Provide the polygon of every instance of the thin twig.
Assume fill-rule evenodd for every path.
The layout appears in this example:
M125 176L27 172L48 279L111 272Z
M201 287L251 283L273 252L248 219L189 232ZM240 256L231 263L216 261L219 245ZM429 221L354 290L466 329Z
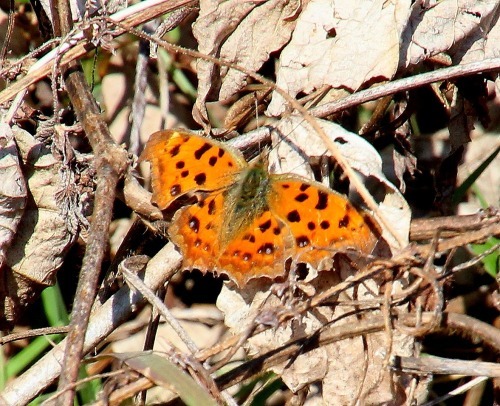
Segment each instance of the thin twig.
M15 24L15 0L9 0L9 6L8 19L7 30L4 36L3 41L0 52L0 71L1 71L7 55L7 51L10 44L11 39Z
M47 327L35 329L31 329L27 331L18 333L13 333L0 338L0 345L3 345L13 341L30 338L49 335L58 334L64 334L69 331L69 327L65 326L59 327Z
M127 259L120 264L119 270L123 275L127 283L140 292L146 299L159 313L172 328L188 349L193 354L197 353L199 349L177 320L171 313L165 305L144 283L139 277L127 268Z
M446 80L452 80L468 76L484 73L500 71L500 58L492 58L476 62L439 69L431 72L428 72L397 80L355 93L340 100L322 105L311 109L310 114L316 117L326 117L337 112L383 97L405 91L425 86L434 83Z

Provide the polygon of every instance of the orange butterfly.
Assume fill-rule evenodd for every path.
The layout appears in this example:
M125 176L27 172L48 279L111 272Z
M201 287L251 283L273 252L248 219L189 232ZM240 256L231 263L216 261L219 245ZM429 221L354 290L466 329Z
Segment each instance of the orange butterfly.
M292 174L269 174L266 160L260 157L249 164L245 160L241 152L217 141L182 130L166 130L152 134L141 157L152 164L152 176L153 202L162 210L167 209L178 197L196 194L198 203L183 207L176 212L168 229L169 238L182 252L185 268L226 274L241 287L253 278L266 277L273 279L286 273L285 261L290 258L298 263L307 263L320 270L335 252L353 249L366 254L371 253L379 237L378 226L368 214L356 210L347 198L327 188L321 184Z

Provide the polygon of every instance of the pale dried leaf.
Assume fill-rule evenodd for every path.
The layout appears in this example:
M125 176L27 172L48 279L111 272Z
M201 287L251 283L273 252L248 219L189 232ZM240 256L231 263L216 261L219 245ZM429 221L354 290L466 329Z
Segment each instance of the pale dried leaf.
M235 63L252 71L257 71L268 58L270 53L279 49L288 41L295 24L294 15L300 7L300 1L271 0L267 2L231 0L227 1L213 0L201 0L200 5L200 13L196 22L193 26L193 33L199 44L199 51L207 55L220 57L224 61ZM226 99L246 85L247 75L239 71L216 65L211 62L200 59L197 63L198 77L199 81L197 102L195 107L199 114L194 114L200 124L208 120L205 106L205 102L214 97L218 99Z
M359 136L346 130L339 125L325 120L317 119L318 123L328 136L337 146L340 152L352 168L365 177L375 179L377 183L375 188L379 202L379 209L381 213L394 227L400 235L403 241L408 241L410 223L411 219L411 211L406 201L397 188L387 179L382 171L382 160L378 152L369 143ZM310 177L311 173L308 164L309 158L315 156L331 156L330 152L312 128L301 118L292 116L285 119L280 120L273 134L275 146L270 154L271 170L279 172L290 172ZM390 234L384 231L383 236L392 249L397 249L399 245Z
M500 13L500 2L493 0L469 2L466 6L466 17L473 20L472 29L466 39L460 43L458 48L453 56L454 63L469 63L491 58L495 58L500 56L500 49L499 45L500 37L500 25L499 21Z
M423 8L422 2L414 2L412 13L403 37L404 46L402 51L401 60L402 65L407 66L419 63L433 56L447 52L455 63L466 63L499 56L500 52L498 45L499 29L498 14L500 10L500 3L496 0L443 0L428 8ZM492 31L493 36L489 36Z
M198 348L203 349L208 348L216 344L220 339L223 332L222 316L219 310L212 305L194 305L193 307L185 309L173 308L171 311L172 315L178 320L182 327L192 339ZM168 352L174 349L187 354L188 350L185 344L179 337L168 323L162 322L158 328L157 337L153 350L161 352ZM128 332L123 339L113 341L109 348L113 351L117 353L133 351L141 347L145 341L146 333L146 327L150 319L146 319L143 328L134 333ZM127 326L121 329L126 332ZM208 319L208 324L204 323Z
M384 360L387 350L387 335L383 333L378 333L365 336L366 344L361 337L334 343L327 347L329 360L336 359L335 363L330 363L328 372L323 380L323 400L325 405L350 404L360 388L360 396L363 400L359 404L391 404L398 405L403 404L408 394L408 384L409 376L391 374L389 369L384 367ZM413 338L396 332L393 336L393 354L409 357L412 353ZM351 322L355 322L354 318Z
M396 2L381 0L334 1L328 0L311 0L300 15L290 43L286 46L281 54L276 82L278 86L294 97L300 92L309 93L326 85L336 88L346 88L353 91L371 80L391 79L396 72L399 60L399 47L400 35L406 20L410 2L406 0ZM285 110L284 99L275 93L268 110L269 115L277 116Z
M6 124L0 123L0 178L3 182L0 182L0 267L3 265L7 250L18 230L18 226L23 214L27 199L27 190L20 164L16 145L14 141L14 134L11 128Z
M351 403L358 394L366 399L368 404L379 404L395 399L404 399L404 392L407 388L405 376L393 377L384 365L388 348L387 335L383 333L366 335L366 346L361 337L339 341L297 356L271 369L281 376L285 384L294 392L314 382L322 382L322 404L334 405ZM337 326L363 322L355 316L342 316L354 309L345 306L335 307L322 306L285 324L265 331L247 340L246 347L250 355L261 354L278 348L295 339L310 335L321 328L333 328ZM240 291L230 284L225 284L216 304L225 314L225 323L233 334L244 333L256 317L262 319L264 314L274 312L284 307L279 299L269 293L271 282L252 281L245 291ZM393 336L392 354L411 355L413 338L396 332ZM347 276L330 272L322 272L312 283L318 292L334 285ZM356 292L358 300L371 299L378 288L372 280L359 287ZM347 294L354 297L354 291L350 290ZM332 320L336 320L332 326L326 327ZM378 383L380 373L382 377Z

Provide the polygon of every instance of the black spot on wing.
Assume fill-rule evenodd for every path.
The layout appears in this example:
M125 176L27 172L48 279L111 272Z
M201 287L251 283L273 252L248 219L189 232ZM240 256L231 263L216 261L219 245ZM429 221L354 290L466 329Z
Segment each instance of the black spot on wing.
M203 155L212 148L212 145L208 143L205 142L199 149L195 151L194 155L197 160L200 160Z
M211 200L209 203L208 208L208 213L209 215L213 215L215 213L216 209L215 200Z
M329 227L330 229L330 222L326 220L324 220L320 223L320 227L324 230L328 229Z
M308 237L306 236L300 236L296 238L296 242L298 247L302 248L307 246L310 245L310 241Z
M263 233L267 231L271 226L272 224L270 219L264 222L259 225L259 230Z
M300 222L301 220L300 214L299 214L297 210L293 210L287 214L287 220L291 222Z
M247 262L251 260L252 258L252 254L250 253L244 253L242 257L243 261Z
M179 153L180 149L180 145L177 145L173 147L170 151L170 155L171 157L175 157Z
M269 255L273 254L274 250L274 245L271 243L265 243L260 246L257 251L260 254Z
M350 219L349 215L347 214L339 221L338 226L339 224L339 228L345 228L349 225Z
M303 202L309 198L309 195L305 193L301 193L299 194L295 197L295 200L298 202Z
M242 239L251 242L249 243L254 243L256 240L254 235L252 234L245 234Z
M195 181L197 185L201 186L202 185L206 182L206 174L204 173L198 173L194 178Z
M328 194L325 192L320 190L319 192L318 190L318 201L315 207L318 210L323 210L327 208L328 206Z

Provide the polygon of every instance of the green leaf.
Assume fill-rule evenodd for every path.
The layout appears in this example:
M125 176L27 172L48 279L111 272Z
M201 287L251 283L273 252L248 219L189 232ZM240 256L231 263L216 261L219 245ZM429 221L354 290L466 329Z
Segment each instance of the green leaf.
M500 151L500 146L498 146L473 172L462 184L458 187L453 196L452 203L456 205L462 201L467 191L487 168L496 157Z
M165 357L151 352L139 352L137 353L130 353L112 354L110 355L120 360L133 369L146 377L158 385L169 389L177 393L184 403L189 406L203 405L210 406L216 406L217 404L213 397L190 376L179 367Z
M497 249L497 251L493 252L482 259L482 262L486 272L494 278L496 278L498 274L500 261L500 253ZM500 239L494 237L490 237L485 243L481 244L471 244L470 249L477 255L481 254L486 251L490 249L500 243Z

